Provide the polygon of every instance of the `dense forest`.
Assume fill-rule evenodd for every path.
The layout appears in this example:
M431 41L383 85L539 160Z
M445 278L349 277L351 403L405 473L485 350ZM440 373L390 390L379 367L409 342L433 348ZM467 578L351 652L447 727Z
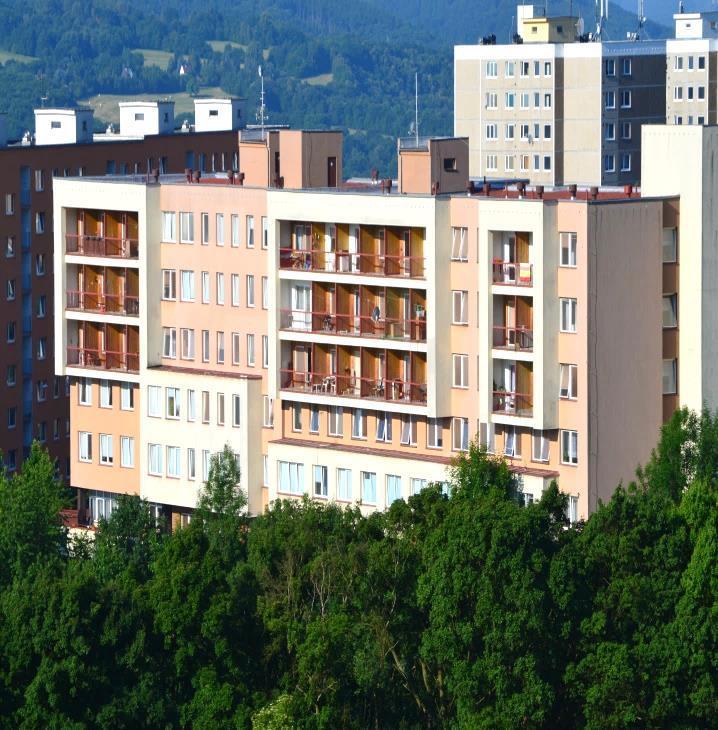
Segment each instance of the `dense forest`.
M309 502L279 502L259 518L247 518L232 451L215 457L198 509L189 525L169 535L153 523L146 503L127 497L91 541L69 539L57 516L64 497L47 454L35 445L20 474L3 477L0 487L0 726L11 728L251 728L258 730L301 728L701 728L715 726L718 709L718 416L681 411L663 428L659 444L648 463L585 523L567 524L564 498L553 485L537 504L519 506L520 485L504 461L473 446L453 466L448 494L433 486L379 514L363 518L359 511Z
M142 4L123 0L5 0L0 18L0 52L21 54L22 61L8 59L0 68L0 87L11 136L18 137L33 126L32 111L44 97L46 105L70 105L98 94L167 94L218 87L228 94L246 96L254 104L259 95L257 67L262 64L267 85L270 121L298 126L340 128L346 132L345 173L366 176L373 167L395 174L395 137L406 134L414 116L414 73L419 75L421 132L428 134L450 134L453 128L452 61L453 43L475 43L484 34L495 33L500 42L509 42L514 24L516 0L396 0L391 4L370 0L341 3L330 0L147 0ZM621 38L636 25L633 17L615 6L609 25L613 37ZM154 49L172 54L166 66L149 64L139 49ZM582 11L589 24L593 15L593 0L574 0L574 12ZM567 12L569 0L551 0L550 12ZM177 73L181 62L190 70L185 76ZM665 29L650 26L654 35L665 35Z

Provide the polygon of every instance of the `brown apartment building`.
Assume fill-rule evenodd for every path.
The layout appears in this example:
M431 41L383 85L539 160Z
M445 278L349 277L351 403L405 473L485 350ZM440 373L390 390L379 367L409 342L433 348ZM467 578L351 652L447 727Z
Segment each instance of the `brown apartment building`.
M61 473L69 475L69 382L54 373L53 300L53 179L72 176L129 174L144 179L152 171L181 173L187 168L209 172L230 169L237 164L237 128L243 125L241 100L201 100L197 127L175 132L172 101L121 105L121 129L94 136L91 109L37 109L35 134L26 133L21 142L10 143L0 138L0 239L2 243L0 358L0 445L7 468L14 470L35 438L46 444ZM98 306L105 311L118 311L119 294L108 280L102 283ZM120 220L108 221L109 244L120 247L125 243Z

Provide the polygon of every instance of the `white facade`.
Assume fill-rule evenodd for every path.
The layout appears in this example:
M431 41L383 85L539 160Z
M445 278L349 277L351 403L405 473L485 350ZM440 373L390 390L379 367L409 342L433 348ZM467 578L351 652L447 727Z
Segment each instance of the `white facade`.
M70 144L93 142L93 111L89 109L37 109L33 112L35 116L35 145Z
M174 101L148 101L146 102L123 102L119 104L120 110L120 135L144 137L148 135L171 134L174 130Z
M202 132L236 130L244 127L246 123L246 100L238 98L214 98L210 99L194 99L195 121L195 132Z

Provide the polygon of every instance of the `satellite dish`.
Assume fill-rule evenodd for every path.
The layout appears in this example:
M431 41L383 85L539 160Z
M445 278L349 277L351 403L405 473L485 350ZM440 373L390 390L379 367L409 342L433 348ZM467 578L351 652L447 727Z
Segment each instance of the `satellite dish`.
M579 19L576 25L577 33L579 36L583 35L584 31L584 26L585 26L584 22L583 17L579 17Z

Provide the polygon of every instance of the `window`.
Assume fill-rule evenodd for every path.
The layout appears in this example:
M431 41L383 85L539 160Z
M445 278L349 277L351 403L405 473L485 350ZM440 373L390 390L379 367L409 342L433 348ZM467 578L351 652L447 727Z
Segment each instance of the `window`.
M352 497L352 473L350 469L338 468L337 471L337 499L343 501L351 501Z
M267 428L273 428L274 423L273 414L273 403L274 399L270 396L264 395L263 398L263 426Z
M216 244L219 246L224 246L225 240L224 219L224 215L221 213L216 213Z
M253 367L255 364L255 342L253 334L247 334L247 365Z
M469 437L468 420L467 418L455 417L452 420L452 449L455 451L464 451L468 450Z
M534 171L539 171L540 169L540 155L538 154L534 154L533 159L533 167Z
M631 153L622 153L621 156L621 168L620 168L622 172L627 172L631 170L632 157Z
M402 495L401 490L401 477L396 475L386 475L386 502L388 506L395 501L401 499Z
M47 380L43 379L37 381L36 388L36 397L38 402L43 402L47 400L48 388L48 384Z
M196 480L196 463L195 448L187 448L187 480Z
M532 436L532 461L545 462L549 461L549 440L544 431L534 430Z
M14 386L16 383L16 365L8 365L6 372L6 384L9 386Z
M544 171L550 171L551 169L551 156L549 155L544 155L543 160L543 167Z
M605 100L605 109L615 109L616 105L615 95L615 91L607 91L604 98Z
M570 298L560 298L560 332L575 333L577 330L577 300Z
M452 227L452 250L451 259L454 261L468 261L468 229L464 228Z
M498 94L495 92L487 92L485 96L486 101L485 103L486 109L497 109L498 105ZM451 158L454 159L454 164L455 166L455 158Z
M680 56L676 56L674 60L674 70L682 70L683 68L683 58Z
M625 140L630 140L632 137L632 122L621 122L621 138Z
M180 358L188 360L193 360L195 356L195 331L192 329L181 328L180 331Z
M343 436L343 408L340 406L331 406L328 411L328 431L329 435L339 437Z
M208 271L203 271L201 275L202 281L202 304L209 304L211 295L210 292L210 275Z
M509 123L505 125L505 140L513 140L515 136L515 123Z
M366 416L363 409L354 409L352 416L352 438L359 439L367 439L366 422Z
M703 86L698 86L697 89L697 97L700 101L705 99L705 87Z
M520 98L520 105L521 109L528 109L530 105L530 94L527 92L522 92Z
M12 236L8 236L6 240L6 257L10 258L15 256L15 238Z
M510 92L506 92L505 97L505 109L511 109L515 108L516 96L515 92L512 91Z
M196 421L196 391L192 389L187 389L187 421L192 422Z
M11 279L6 281L6 296L7 300L11 301L16 298L16 284L15 279Z
M210 395L208 391L202 391L202 423L209 424L210 420Z
M179 478L181 474L181 468L180 463L181 455L181 451L180 447L174 446L166 446L167 470L167 477L172 478Z
M238 274L231 274L231 302L232 306L238 307L240 304L240 279Z
M561 430L561 462L565 464L576 465L578 462L578 434L576 431L566 430Z
M385 413L377 413L376 418L376 441L381 442L390 443L392 440L392 418L391 414Z
M148 443L148 472L150 475L161 476L163 471L162 462L162 446L159 444Z
M262 228L262 249L268 249L269 241L269 223L268 218L263 216L261 220Z
M514 156L512 155L506 155L505 158L505 170L508 172L512 172L514 169Z
M300 463L278 461L279 478L278 491L291 494L304 494L304 465Z
M677 359L667 359L663 361L662 390L663 394L675 394L677 391Z
M615 171L615 156L612 154L604 155L604 172L609 173Z
M573 232L560 232L560 266L565 267L577 267L577 233Z
M204 246L209 244L209 213L201 213L201 241Z
M479 445L489 453L495 453L495 427L493 423L479 422Z
M92 405L92 382L87 378L81 378L78 382L78 399L79 405L89 406Z
M497 78L498 74L498 64L496 60L491 60L486 62L486 78Z
M505 61L505 76L509 78L514 77L515 73L515 61Z
M512 426L507 426L504 431L504 455L508 457L515 458L520 457L520 439L516 428Z
M417 444L417 424L416 417L412 415L403 415L401 419L401 433L400 444L414 446Z
M301 432L302 428L302 406L298 403L294 403L292 406L292 430L296 432Z
M262 335L262 366L265 370L269 368L269 340L268 335Z
M552 97L551 93L545 93L544 96L544 108L548 109L552 107Z
M254 233L254 216L248 215L246 218L247 234L246 232L247 240L247 248L254 248L255 244Z
M106 380L101 380L99 387L100 397L100 401L99 405L103 408L112 408L112 385Z
M468 354L452 354L453 366L453 376L452 387L459 388L468 388Z
M79 439L79 450L78 457L80 461L87 462L92 462L92 434L88 432L81 432L78 433Z
M632 76L632 58L622 58L622 76Z
M247 307L255 307L255 279L254 275L246 275L246 287Z
M6 339L8 343L13 343L16 339L16 321L12 321L8 323L6 329Z
M35 191L40 192L44 190L45 185L45 181L44 170L38 169L34 171L35 187Z
M372 472L361 472L362 493L361 494L362 502L366 504L376 504L376 473Z
M262 294L262 309L269 309L269 280L267 276L262 276L261 280Z
M165 242L176 242L176 212L162 212L162 240Z
M194 271L189 271L183 270L180 272L181 288L181 301L188 302L193 302L195 299L195 278Z
M672 263L677 261L677 228L663 228L663 263Z
M488 154L486 160L486 169L489 171L496 171L498 164L498 155L494 154Z
M704 70L705 68L705 57L703 56L699 56L698 59L698 69L700 70Z
M176 328L163 327L163 357L168 358L176 358L176 334L177 336Z
M202 450L202 480L206 482L209 476L211 457L210 450Z
M545 63L544 61L544 76L549 77L552 75L552 64L550 61L546 61Z
M443 447L443 424L441 419L428 419L427 424L427 447L439 449Z
M36 355L38 360L45 360L47 356L47 337L39 337L37 344L37 348Z
M231 214L231 243L232 247L238 247L240 244L240 222L239 215L235 214Z
M494 140L498 139L498 125L495 123L490 123L486 125L486 140Z
M232 365L240 365L240 333L234 332L232 334Z
M113 450L112 435L100 433L99 437L100 449L100 464L112 465L113 461Z
M224 273L221 272L217 272L216 277L216 301L218 305L224 305L225 301L224 278Z
M521 61L520 64L520 73L521 77L528 77L530 72L530 65L528 61Z
M605 134L604 136L606 141L614 141L616 137L615 136L615 125L613 122L605 123Z
M7 409L7 429L13 429L16 427L17 415L17 411L16 407L11 407Z
M209 362L210 358L209 349L209 330L202 330L202 362Z
M224 364L225 359L225 355L224 332L219 330L216 334L216 362L219 364Z
M180 239L181 243L194 243L194 213L190 212L180 212Z
M166 387L166 417L169 419L180 419L180 389L173 387Z
M163 269L162 272L162 283L163 281L162 296L162 300L176 300L176 270Z
M632 94L631 90L622 90L620 99L621 101L621 108L628 109L626 108L631 108L632 102Z
M216 420L218 426L225 426L225 398L224 393L217 393L217 407Z
M15 211L15 195L12 193L7 193L5 196L5 211L6 215L13 215Z
M663 328L674 328L678 326L677 311L677 294L663 295Z
M551 124L545 124L544 127L544 139L549 140L552 138L552 129Z
M47 302L47 297L43 294L38 297L36 305L36 316L39 318L43 318L46 316L47 308L46 304Z
M577 399L577 365L561 363L560 366L560 386L559 397L565 399Z
M540 108L541 102L541 96L540 92L534 92L533 97L533 105L536 109Z
M160 386L154 386L150 385L148 388L148 416L153 417L162 417L162 391Z
M314 465L313 470L313 495L319 497L328 497L328 471L326 466L318 465Z
M682 100L683 96L683 88L680 86L675 86L674 88L674 92L673 97L675 101Z
M310 433L319 433L319 407L316 405L310 405L310 420L309 429Z
M689 100L693 100L694 98L694 90L693 86L688 86L687 89L687 99ZM689 123L691 123L691 120L689 120Z
M452 291L453 309L453 315L452 324L463 325L468 324L468 291Z

